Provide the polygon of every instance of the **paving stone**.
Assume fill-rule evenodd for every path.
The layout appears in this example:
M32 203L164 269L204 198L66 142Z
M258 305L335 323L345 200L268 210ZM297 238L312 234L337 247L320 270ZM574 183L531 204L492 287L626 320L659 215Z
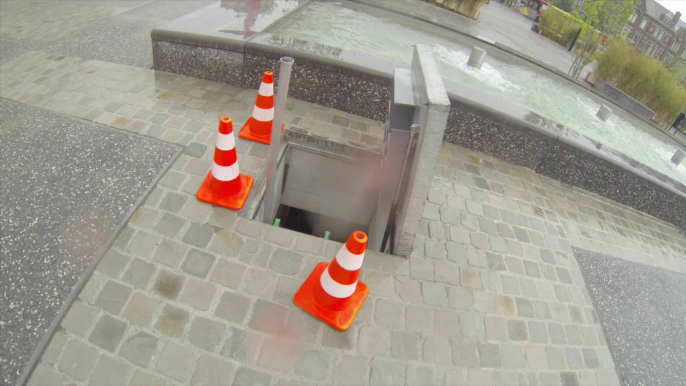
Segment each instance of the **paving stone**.
M445 368L444 386L458 385L462 386L463 385L469 385L468 375L468 371L465 369Z
M210 245L209 249L225 257L237 257L242 249L244 243L242 238L236 233L226 230L222 230L218 232Z
M270 270L249 268L244 276L243 282L245 283L243 290L245 293L256 296L260 298L269 298L274 289L277 278L277 274Z
M421 356L421 351L422 339L418 334L395 330L392 333L392 337L391 352L392 356L400 359L415 360L419 360Z
M180 338L183 334L186 325L189 319L189 315L188 311L166 304L157 320L155 325L155 329L170 337Z
M227 339L221 351L221 355L225 356L240 362L247 363L255 363L258 354L262 343L262 339L258 334L244 330L234 326L231 326L227 332Z
M431 260L421 257L410 256L410 276L414 279L434 280L434 264Z
M488 313L490 314L495 313L495 296L492 292L477 291L473 291L474 301L474 310L480 313Z
M567 358L567 364L571 370L578 370L584 368L584 361L581 353L578 349L574 348L565 348L565 355Z
M551 342L554 344L567 344L567 341L564 326L560 324L556 323L549 323L548 326Z
M539 292L535 281L524 278L519 278L520 286L522 293L522 295L531 298L539 298ZM544 282L538 282L544 284Z
M513 227L513 230L515 234L515 237L521 242L528 243L532 242L531 241L528 234L526 230L519 227Z
M535 317L535 313L533 304L530 300L518 297L514 299L516 302L518 315L521 317L533 318Z
M183 216L191 220L201 224L205 223L212 210L212 205L196 200L189 200L186 204L181 212ZM177 188L178 189L181 185L185 179L185 175L182 174L182 176Z
M43 363L38 363L38 364L32 373L30 378L27 384L30 386L44 386L48 385L53 386L58 386L62 385L66 383L58 373L52 368Z
M104 314L96 325L93 331L90 335L89 341L111 352L114 352L119 344L123 336L127 326L125 322L118 320L107 314Z
M307 253L315 255L321 254L323 247L323 243L321 239L313 236L299 234L296 238L295 250L299 252Z
M445 307L449 306L446 286L440 283L422 282L422 294L424 303L431 305L435 305Z
M357 334L357 329L354 325L345 331L339 331L332 328L325 328L322 338L322 346L327 347L345 350L350 350L354 349L355 345L355 338Z
M178 190L182 184L185 178L184 174L170 170L161 178L159 182L159 186L167 187L173 190ZM192 199L189 204L193 202Z
M579 324L584 324L586 323L585 319L583 315L583 311L580 307L573 305L569 305L568 307L570 315L572 322Z
M163 239L153 257L154 260L174 268L178 267L183 258L188 251L188 247L185 245L171 240Z
M368 377L369 359L364 357L347 355L341 355L333 371L334 384L339 385L363 385L367 384L369 378Z
M274 271L286 274L293 275L298 273L300 269L302 262L303 256L299 253L287 250L281 248L277 248L271 258L269 265Z
M528 322L531 339L532 343L539 343L544 344L548 343L548 336L547 329L545 323L538 322L534 321L530 321Z
M61 331L57 331L53 336L48 346L44 352L41 358L41 362L50 365L54 364L54 363L62 350L67 341L67 335Z
M567 386L578 386L579 384L578 379L576 374L572 372L561 372L560 375L560 380L562 385Z
M445 243L437 240L431 239L425 239L425 256L430 258L437 259L441 260L447 258L447 252Z
M491 246L489 242L489 237L487 234L483 233L473 232L470 236L472 245L477 248L486 250L490 250Z
M541 276L539 268L537 264L526 260L523 261L525 271L527 275L527 276L539 278Z
M503 368L508 369L517 369L517 370L526 368L527 365L526 360L525 347L520 345L504 343L501 347L502 358L502 362Z
M493 383L493 372L491 371L479 370L472 369L468 370L469 384L472 385L489 385Z
M232 227L235 222L237 218L236 212L221 207L213 206L208 224L215 227L219 228L224 229Z
M191 385L208 385L206 386L229 384L234 371L234 365L228 361L208 354L203 354L200 357L191 380Z
M369 385L400 385L404 384L405 378L405 367L401 364L397 362L393 362L379 357L374 357L371 362L370 378Z
M87 377L95 363L98 356L98 350L79 341L75 340L70 340L66 345L61 357L59 366L59 370L79 381L84 381Z
M286 371L292 367L295 358L299 357L301 348L299 342L282 336L265 340L262 348L258 362L258 365L276 371Z
M571 277L568 270L562 267L556 267L557 274L560 281L567 284L573 284Z
M568 340L570 345L579 346L584 345L584 341L583 336L579 327L574 325L566 325L565 328Z
M546 346L546 352L549 366L551 370L563 370L567 368L564 352L562 348L551 346Z
M181 267L182 270L187 273L204 279L207 275L212 267L216 258L213 254L206 253L196 249L190 249L187 254L185 259Z
M78 301L73 303L62 322L61 325L70 333L78 336L85 337L98 316L99 311L82 302Z
M502 285L503 291L507 294L514 295L518 295L521 293L519 285L519 281L518 279L510 276L502 275L500 277Z
M490 368L499 368L502 366L501 359L501 355L500 348L498 344L487 343L483 342L479 342L477 346L478 348L481 367Z
M182 242L189 244L202 248L206 247L214 234L215 229L208 225L195 223L191 223L183 238Z
M124 311L123 315L131 324L143 327L149 326L152 320L153 315L159 306L160 302L159 300L152 298L140 293L134 293L131 298Z
M307 313L297 310L289 314L286 322L285 329L287 335L297 340L312 342L319 340L319 333L323 326L320 320Z
M489 340L495 340L504 341L508 340L507 328L506 324L505 319L501 317L489 316L484 317L485 324L486 338Z
M425 339L422 350L424 360L430 362L443 365L447 365L451 363L451 350L449 340L444 337L432 335L428 335Z
M158 372L179 382L187 382L188 380L191 367L194 361L194 353L189 349L172 342L167 342L161 352L155 367Z
M528 340L527 330L526 323L520 320L508 320L507 322L508 330L508 334L511 340L519 341L523 341Z
M119 353L121 357L135 364L144 368L148 366L157 350L158 338L146 332L139 332L126 339Z
M287 311L287 309L281 305L259 299L255 302L254 311L249 323L249 326L253 329L274 334L280 333L283 329Z
M240 233L255 239L260 239L263 232L268 226L259 222L255 221L248 220L243 218L239 218L238 224L236 230Z
M157 218L158 212L153 209L144 207L139 207L134 213L131 217L130 223L135 225L140 228L151 228Z
M260 267L267 267L268 262L273 248L267 244L256 240L248 239L239 255L239 260L249 265Z
M389 355L391 336L389 329L369 326L365 326L360 329L360 335L358 345L358 351L363 354L371 356L381 355L379 356Z
M181 276L165 270L160 270L153 286L153 293L154 293L168 300L175 300L177 297L184 283L184 280Z
M207 149L207 146L203 144L195 142L193 142L188 145L184 151L184 155L185 154L192 157L199 158L203 158L204 155Z
M205 281L194 279L190 279L184 289L180 299L183 302L199 310L205 311L209 310L215 296L216 290L216 286L211 283Z
M144 289L147 287L153 274L155 270L155 266L142 260L136 257L131 263L122 278L122 281L132 285L137 288Z
M434 319L434 329L435 333L440 335L447 336L460 336L460 315L458 312L436 308L433 313Z
M537 371L544 370L548 370L548 364L546 352L543 346L527 346L526 348L527 362L530 369Z
M233 385L238 386L248 385L257 386L265 386L270 385L272 380L272 376L266 373L258 371L243 367L242 367L237 370L236 376L234 380Z
M215 312L215 316L236 323L242 323L245 319L248 310L250 305L250 300L245 296L231 292L224 292L218 305Z
M422 386L432 383L435 377L433 368L427 366L423 366L419 365L409 364L406 369L406 376L405 385Z
M473 309L474 305L474 298L473 293L470 289L464 288L459 287L449 286L448 291L449 304L451 308L459 309L464 310L469 310Z
M121 385L125 384L132 370L132 367L126 363L106 355L100 355L99 361L90 377L89 385L100 385L104 386L113 385Z
M509 296L503 295L498 295L496 298L496 312L501 315L510 316L514 315L515 309L515 303L513 298Z
M374 318L377 325L393 328L403 328L403 307L400 303L383 299L379 299L376 303Z
M222 341L226 328L225 324L206 318L199 316L195 316L189 330L189 342L195 346L210 351L214 351Z
M161 242L161 238L148 232L138 231L132 238L127 249L131 254L143 257L151 257L153 253L157 247Z
M296 362L294 371L297 375L318 381L323 381L327 379L331 360L330 354L317 350L305 350L298 358Z
M416 332L428 333L432 332L434 327L433 324L432 309L429 307L418 305L410 305L406 310L406 325L408 330Z
M246 266L227 259L220 259L215 266L209 280L229 288L236 289L240 286L242 279L246 269Z
M591 348L583 348L582 353L586 367L586 368L593 369L598 369L600 366L597 354L596 353L595 349Z
M479 271L472 268L466 267L460 267L460 284L463 286L472 288L477 289L481 289L482 285L481 276Z
M130 288L112 281L108 281L105 285L97 299L95 305L111 313L116 315L120 313L125 304L132 292Z
M468 337L481 338L485 337L485 330L483 316L479 314L473 313L460 313L460 319L461 331L464 336Z
M122 253L114 248L110 248L110 250L104 255L102 259L99 263L97 267L97 271L102 272L113 278L118 278L121 273L127 265L131 259L131 257L127 255Z
M478 354L477 344L475 341L460 339L452 339L453 365L461 367L480 367L480 361Z

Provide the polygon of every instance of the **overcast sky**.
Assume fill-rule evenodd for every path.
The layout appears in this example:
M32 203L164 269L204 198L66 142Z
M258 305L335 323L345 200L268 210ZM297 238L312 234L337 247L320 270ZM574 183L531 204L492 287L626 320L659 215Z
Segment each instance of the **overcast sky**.
M658 2L666 8L673 12L675 12L679 11L683 15L686 15L686 0L658 0ZM682 16L681 20L686 20L683 16Z

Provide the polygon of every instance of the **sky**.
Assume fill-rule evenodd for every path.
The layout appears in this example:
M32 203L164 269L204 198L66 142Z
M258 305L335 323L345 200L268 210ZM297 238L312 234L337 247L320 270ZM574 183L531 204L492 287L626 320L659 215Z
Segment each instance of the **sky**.
M678 11L681 12L682 15L686 15L686 0L658 0L657 2L674 13ZM683 21L684 17L682 17Z

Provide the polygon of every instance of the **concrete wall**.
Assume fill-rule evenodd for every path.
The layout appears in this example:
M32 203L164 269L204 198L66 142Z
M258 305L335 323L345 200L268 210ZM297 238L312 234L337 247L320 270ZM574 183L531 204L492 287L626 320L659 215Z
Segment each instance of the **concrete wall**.
M600 80L595 83L596 89L600 91L607 98L619 106L636 114L646 120L650 120L654 117L655 112L626 93L610 84Z

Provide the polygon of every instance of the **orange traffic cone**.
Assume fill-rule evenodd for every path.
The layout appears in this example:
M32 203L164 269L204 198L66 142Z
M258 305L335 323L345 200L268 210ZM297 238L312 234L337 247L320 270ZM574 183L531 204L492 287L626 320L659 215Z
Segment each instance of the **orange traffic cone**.
M357 315L369 292L368 286L358 280L368 240L367 235L361 231L355 231L349 238L330 264L324 263L318 264L312 273L295 295L294 303L309 313L335 328L343 331L348 329Z
M219 132L217 136L214 158L214 163L211 170L206 177L196 195L197 199L201 201L235 210L239 210L243 208L254 183L254 178L239 173L239 169L233 131L233 126L231 118L227 117L221 117L219 125Z
M241 138L269 145L271 142L271 134L274 117L274 89L273 85L274 79L273 72L268 71L264 73L262 82L259 89L258 94L252 115L238 133ZM282 132L286 126L282 125Z

